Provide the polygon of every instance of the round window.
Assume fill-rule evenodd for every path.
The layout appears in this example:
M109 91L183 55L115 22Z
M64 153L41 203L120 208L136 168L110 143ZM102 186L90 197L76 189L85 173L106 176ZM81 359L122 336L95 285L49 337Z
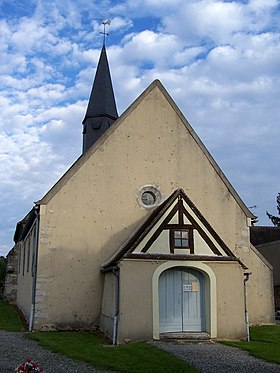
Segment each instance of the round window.
M142 194L141 199L142 203L146 206L150 206L154 205L156 201L156 197L154 193L150 191L147 191Z
M153 185L146 185L144 186L138 190L137 195L138 202L140 206L146 208L146 209L153 208L157 206L161 203L162 199L162 197L160 191L158 187Z

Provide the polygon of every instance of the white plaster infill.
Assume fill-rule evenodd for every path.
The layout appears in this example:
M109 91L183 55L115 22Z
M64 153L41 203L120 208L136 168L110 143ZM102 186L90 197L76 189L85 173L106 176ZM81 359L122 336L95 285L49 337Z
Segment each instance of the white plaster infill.
M172 261L161 264L156 270L155 269L152 280L153 312L153 339L158 340L160 339L159 312L159 278L162 272L168 269L176 267L183 267L198 270L202 272L207 275L210 283L209 285L210 289L210 328L209 333L211 338L217 338L217 297L216 278L215 274L211 268L203 262L199 261L195 262L191 261Z

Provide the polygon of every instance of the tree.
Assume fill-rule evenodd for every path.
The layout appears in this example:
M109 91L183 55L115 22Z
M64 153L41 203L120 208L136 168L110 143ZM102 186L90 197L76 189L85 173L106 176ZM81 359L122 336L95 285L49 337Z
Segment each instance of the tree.
M278 215L279 215L278 217L271 214L267 212L266 213L269 218L273 224L274 226L279 227L280 227L280 193L278 193L277 200L277 205Z

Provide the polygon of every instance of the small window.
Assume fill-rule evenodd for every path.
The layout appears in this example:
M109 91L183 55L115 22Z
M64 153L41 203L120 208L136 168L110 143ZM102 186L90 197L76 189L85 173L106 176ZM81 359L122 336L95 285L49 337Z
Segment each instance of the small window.
M21 269L21 261L22 249L22 245L20 242L19 247L18 262L18 272L20 275Z
M189 230L175 230L174 233L174 247L177 248L189 248Z
M192 228L191 228L185 227L187 228L174 228L170 229L170 252L175 254L175 250L178 252L177 250L182 250L182 252L192 254L194 253L193 242L193 235Z
M23 244L23 253L22 268L22 275L24 276L25 271L25 267L26 251L26 241L24 241Z
M30 258L30 252L31 240L31 236L29 236L27 240L27 266L26 271L29 272Z

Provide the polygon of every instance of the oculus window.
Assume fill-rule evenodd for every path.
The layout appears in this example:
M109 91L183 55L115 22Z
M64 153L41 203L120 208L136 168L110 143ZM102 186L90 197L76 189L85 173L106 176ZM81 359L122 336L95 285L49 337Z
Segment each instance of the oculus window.
M153 185L144 185L137 193L137 197L139 205L144 208L147 209L153 208L159 205L162 201L162 196L158 187Z
M142 203L146 206L150 206L155 204L156 200L156 197L154 193L150 191L147 191L142 194L141 199Z

